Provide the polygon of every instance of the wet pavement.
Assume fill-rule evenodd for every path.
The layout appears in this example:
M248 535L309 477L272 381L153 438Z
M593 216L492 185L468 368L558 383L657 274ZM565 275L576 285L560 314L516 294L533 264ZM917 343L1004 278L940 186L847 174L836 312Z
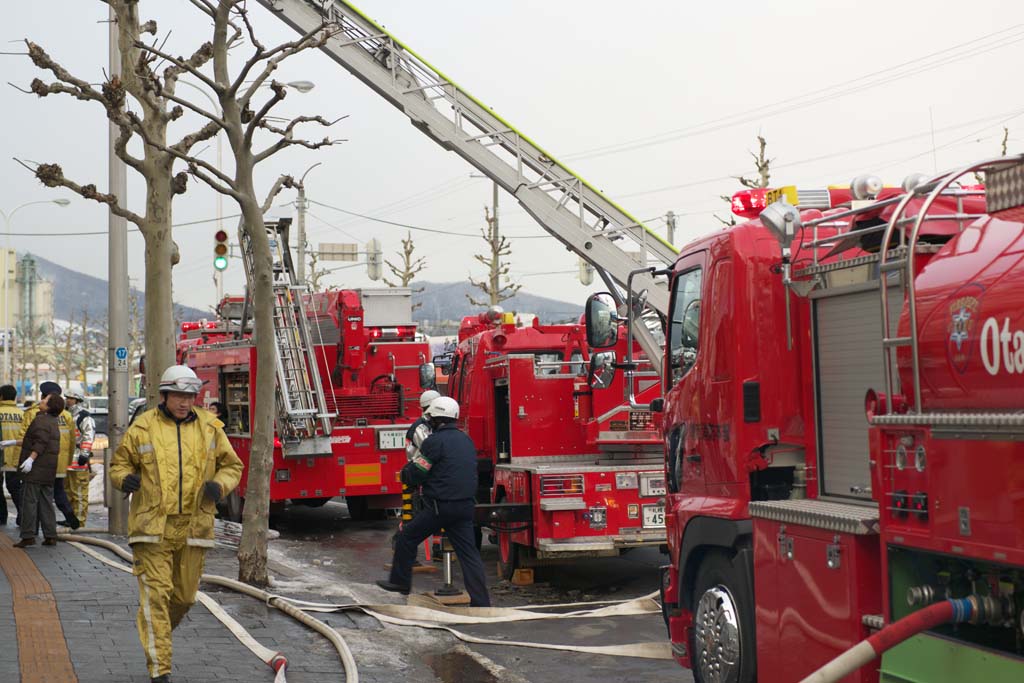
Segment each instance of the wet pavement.
M338 630L353 652L363 681L441 681L447 683L532 683L559 682L585 675L589 683L636 680L648 683L685 683L693 678L674 662L498 645L464 643L443 631L388 625L356 611L314 615ZM397 520L352 522L343 503L332 502L321 508L288 507L270 523L281 535L269 544L269 569L273 578L273 591L294 598L322 602L401 603L406 598L377 589L373 581L386 576L391 558L390 540L397 527ZM668 559L654 548L636 549L619 558L579 560L572 564L535 567L535 584L517 587L496 578L497 548L485 538L482 554L495 607L628 599L648 594L658 588L658 567ZM343 681L342 668L334 648L322 637L274 609L248 597L206 586L206 590L261 642L290 656L289 681ZM602 619L549 620L458 626L459 630L478 637L559 644L600 645L666 641L660 613ZM208 554L206 572L234 578L238 572L234 550L220 546ZM443 585L441 563L422 561L437 571L414 574L414 592L425 593ZM92 505L88 527L106 528L105 509ZM212 625L208 637L231 638L219 625ZM140 655L135 637L125 638L132 656ZM458 563L454 562L455 586L462 587Z
M344 504L332 501L322 508L289 507L270 524L282 535L272 543L272 558L281 562L304 566L305 577L281 577L279 589L301 589L311 576L333 576L336 580L328 590L373 602L398 602L400 597L377 589L372 581L386 576L391 557L390 539L398 525L396 521L355 522L349 519ZM516 586L496 578L497 548L485 537L482 553L493 604L498 607L628 599L650 594L659 587L659 568L668 559L655 548L637 548L618 558L597 558L534 568L535 584L528 586ZM530 683L563 682L584 672L589 682L643 680L647 683L692 681L690 673L673 662L497 645L466 644L465 648L483 655L507 671ZM598 645L666 641L666 633L660 613L609 619L560 620L460 626L461 630L478 637L563 644ZM440 681L499 680L480 670L478 661L459 654L429 657L428 662ZM434 562L436 573L414 573L413 592L428 592L443 585L441 562ZM458 564L454 563L455 586L462 587ZM387 627L404 633L415 629Z

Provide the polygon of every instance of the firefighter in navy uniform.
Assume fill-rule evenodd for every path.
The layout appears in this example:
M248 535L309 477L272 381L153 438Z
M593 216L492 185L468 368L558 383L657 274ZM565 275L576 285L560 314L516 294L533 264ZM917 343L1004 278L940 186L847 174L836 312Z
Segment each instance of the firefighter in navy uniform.
M477 452L470 438L455 426L459 411L458 402L448 397L439 397L432 401L426 412L434 432L423 442L420 450L401 471L402 483L411 486L422 486L422 507L412 520L404 524L398 535L389 579L377 581L379 587L392 592L408 593L411 589L412 567L418 545L443 529L452 544L461 566L466 589L471 599L471 606L485 607L490 606L482 560L474 541L473 525L477 482Z

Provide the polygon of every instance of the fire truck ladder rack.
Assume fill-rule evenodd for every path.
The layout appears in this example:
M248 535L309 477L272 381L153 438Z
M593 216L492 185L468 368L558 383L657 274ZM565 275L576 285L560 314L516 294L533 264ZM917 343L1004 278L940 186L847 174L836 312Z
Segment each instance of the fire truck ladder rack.
M890 218L882 238L879 262L880 273L901 272L906 289L906 295L909 318L909 336L894 336L888 310L888 296L889 278L881 276L880 281L884 361L886 397L893 397L895 385L893 355L898 347L911 347L913 391L912 410L920 414L922 405L917 307L914 276L916 249L924 221L934 218L927 215L930 208L938 197L948 192L953 183L966 174L981 172L989 173L1024 165L1024 155L1001 157L970 165L950 173L939 175L919 185L906 193ZM907 239L907 248L902 258L892 260L892 251L886 248L890 244L896 230L906 222L903 216L908 206L915 197L925 197L914 219L912 228ZM893 400L887 400L886 415L877 416L873 419L874 424L899 423L899 416L894 415ZM962 207L958 207L958 214L963 214ZM990 203L992 194L987 194Z
M304 296L308 294L307 286L297 283L288 247L289 219L264 223L272 253L273 273L272 293L277 384L276 400L278 413L276 424L284 458L329 456L333 453L330 440L333 414L325 412L326 403L307 320ZM244 230L239 229L239 241L250 294L253 290L254 276L254 258L252 241Z
M678 250L641 223L447 77L362 12L343 0L258 0L264 6L301 34L325 26L333 35L321 50L405 114L416 127L445 149L456 153L511 194L549 234L593 265L621 304L622 294L615 286L626 287L630 272L651 265L660 269L674 264ZM635 288L648 290L647 306L663 316L668 315L669 291L665 280L646 273L634 277ZM648 358L660 366L662 347L642 322L632 327ZM625 238L635 243L640 254L630 253L618 245Z

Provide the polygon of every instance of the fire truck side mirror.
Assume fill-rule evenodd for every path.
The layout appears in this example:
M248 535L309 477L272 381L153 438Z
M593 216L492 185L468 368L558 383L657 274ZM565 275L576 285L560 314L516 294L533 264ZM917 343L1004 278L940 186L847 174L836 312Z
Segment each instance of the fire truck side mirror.
M585 312L585 322L588 344L593 348L608 348L613 346L617 343L619 325L621 319L617 312L615 301L609 293L598 293L590 296L587 300Z
M422 389L436 389L436 376L434 363L430 363L424 363L419 366L419 382Z
M614 351L604 352L592 354L590 362L587 380L589 386L593 389L606 389L611 385L615 375L616 367L615 368L616 355Z
M432 362L433 365L441 369L442 375L447 376L451 374L453 357L452 353L448 352L449 353L440 354L433 357Z

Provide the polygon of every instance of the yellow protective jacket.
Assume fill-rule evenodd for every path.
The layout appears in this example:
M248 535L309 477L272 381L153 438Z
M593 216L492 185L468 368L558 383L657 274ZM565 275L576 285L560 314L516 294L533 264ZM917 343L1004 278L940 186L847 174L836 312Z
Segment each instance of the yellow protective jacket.
M206 410L196 410L180 424L159 407L147 411L134 421L126 432L111 461L110 476L114 485L120 489L126 476L135 472L141 479L141 487L132 495L128 522L129 544L161 542L167 517L171 515L192 515L186 544L211 548L214 544L214 526L215 504L204 495L204 482L213 481L220 485L222 496L227 496L239 483L244 466L231 446L223 430L223 423Z
M65 410L58 417L58 425L60 433L60 446L56 474L57 479L66 477L67 470L73 459L75 450L75 422L69 411ZM37 402L24 411L22 418L19 439L27 430L41 409L41 404Z
M23 436L23 428L22 424L23 410L12 400L0 400L0 440L21 440ZM3 449L3 461L0 465L0 471L16 471L18 466L20 448L16 446L11 446Z

